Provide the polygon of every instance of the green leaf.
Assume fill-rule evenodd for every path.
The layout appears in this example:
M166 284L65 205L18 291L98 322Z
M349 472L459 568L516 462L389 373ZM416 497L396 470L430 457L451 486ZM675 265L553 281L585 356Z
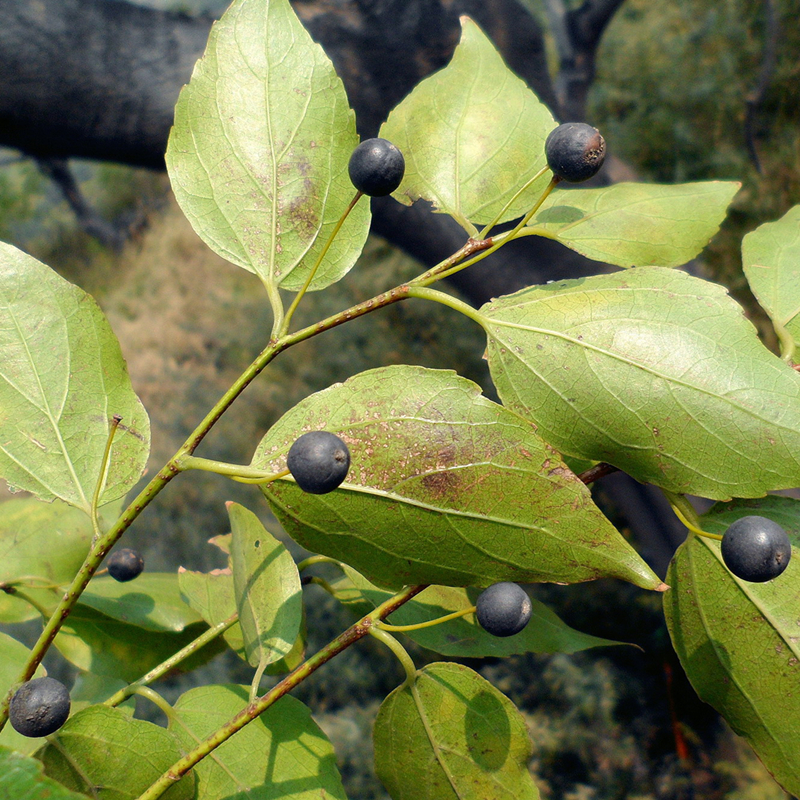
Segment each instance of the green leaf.
M116 431L100 505L123 496L142 475L149 452L149 419L133 391L119 344L102 312L92 298L40 262L9 245L0 243L0 375L0 474L13 487L29 491L46 501L58 498L89 513L114 414L124 418Z
M119 582L110 577L94 578L81 596L78 602L112 618L146 630L180 632L190 625L201 621L201 616L190 607L181 597L177 575L173 573L144 573L131 582Z
M537 800L539 794L526 765L532 750L523 718L509 700L478 674L464 666L451 663L433 663L419 671L414 686L402 686L391 693L382 704L374 728L375 762L376 772L394 800Z
M800 794L800 692L796 691L800 677L800 641L797 634L800 592L800 501L782 497L769 497L762 500L719 505L702 518L704 529L721 534L733 520L753 513L773 519L786 528L792 542L793 557L783 575L767 583L749 583L734 577L723 564L719 542L694 535L679 549L670 566L666 579L672 588L664 597L664 610L672 642L684 668L698 695L723 715L734 731L746 738L777 781L791 794Z
M5 633L0 632L0 699L4 698L9 691L18 681L21 673L30 655L30 650L24 645ZM0 747L4 746L23 753L33 753L41 744L41 739L22 736L13 729L11 725L7 724L0 733ZM33 677L41 677L47 674L41 664ZM2 777L0 777L0 786L2 786Z
M211 627L224 621L237 612L232 570L214 570L209 573L190 571L180 568L178 575L179 587L183 598ZM238 621L222 634L228 646L243 660L247 660L243 634Z
M71 704L71 712L74 714L86 707L103 702L128 685L126 681L116 678L84 672L79 672L70 692ZM122 704L114 706L132 717L135 710L135 697L132 696Z
M545 440L568 455L612 463L637 479L674 491L719 499L759 496L767 491L800 486L800 376L762 346L753 327L723 288L677 271L655 268L639 268L624 272L530 288L489 303L480 310L488 337L488 359L493 381L504 404L535 422Z
M295 564L286 547L268 532L255 514L237 503L228 502L227 507L232 531L231 556L237 609L249 663L254 666L264 663L269 664L286 656L292 649L300 631L303 601L299 574Z
M281 418L270 430L257 448L252 465L273 472L284 468L287 449L302 432L321 428L338 434L351 450L351 470L344 485L326 496L305 494L288 478L261 487L287 533L308 549L346 562L379 585L428 584L485 586L501 580L577 582L604 576L620 577L648 589L662 584L592 502L588 490L565 466L556 452L538 437L532 424L481 396L479 386L450 372L402 365L367 371L305 399Z
M260 276L266 284L296 291L302 286L335 225L356 193L347 172L349 157L359 141L343 85L326 54L311 39L286 0L237 0L213 27L204 57L197 63L190 82L180 93L166 156L171 183L179 204L201 238L220 256ZM310 286L318 290L340 279L353 266L366 240L370 221L369 203L363 200L352 211L337 236Z
M528 225L529 232L552 238L589 258L624 267L641 266L675 267L684 264L697 256L717 231L726 214L729 204L741 185L735 182L710 181L673 185L660 185L641 183L620 183L605 188L587 189L555 189Z
M754 231L744 237L742 246L743 268L751 289L761 305L776 325L786 329L795 342L800 342L800 206L794 206L778 221L761 225Z
M510 71L490 41L470 18L462 17L462 37L448 66L420 83L391 113L380 134L394 143L404 153L406 164L404 180L393 196L407 205L420 197L433 202L437 210L450 214L470 233L476 231L469 223L489 223L512 199L517 191L546 165L543 142L556 124L549 111L520 79ZM552 177L546 173L517 198L503 214L500 221L512 219L527 213Z
M246 797L250 800L346 800L331 744L313 720L308 707L292 697L286 695L194 767L197 778L197 797L207 800ZM193 689L182 695L174 706L182 725L171 725L172 732L187 751L223 725L242 710L248 703L248 688L229 685L211 685Z
M38 760L10 751L0 745L0 797L16 800L87 800L87 795L74 793L44 775L42 765ZM38 745L39 740L32 740Z
M93 533L91 522L86 514L58 501L48 505L33 498L13 498L0 504L0 582L6 583L20 581L19 588L46 609L54 608L64 594L58 585L65 584L73 579L88 552ZM0 623L20 622L38 617L38 612L27 602L11 594L0 593Z
M96 704L72 716L56 735L59 746L48 744L38 755L44 765L45 773L70 789L91 794L94 788L96 800L134 800L177 761L182 755L176 739L164 729L151 723L134 719L117 709ZM190 773L167 790L162 796L166 800L192 800L195 796L194 776ZM73 766L78 764L80 773ZM66 759L62 750L70 757Z
M512 636L502 638L490 635L478 625L475 616L471 614L435 626L403 633L419 645L443 655L454 657L500 657L531 652L538 653L572 653L592 647L617 645L621 643L585 634L568 627L552 610L532 597L532 618L524 630ZM387 622L396 625L413 625L433 620L454 612L474 607L479 592L458 587L430 586L395 612ZM380 589L350 567L345 567L345 577L333 583L337 598L360 618L391 597L391 592Z
M181 633L151 631L113 619L89 607L78 604L69 615L55 641L56 647L66 659L79 668L95 674L121 678L128 682L134 681L202 634L208 628L204 623L187 626ZM205 662L222 650L222 645L213 641L181 664L181 669L188 671Z

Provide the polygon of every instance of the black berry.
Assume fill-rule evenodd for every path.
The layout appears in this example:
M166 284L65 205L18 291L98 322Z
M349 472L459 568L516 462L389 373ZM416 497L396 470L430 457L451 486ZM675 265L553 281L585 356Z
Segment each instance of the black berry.
M724 563L735 576L750 582L766 582L780 575L788 566L791 556L791 543L785 530L772 520L759 516L746 516L737 520L729 526L722 539L721 550Z
M135 579L144 570L144 562L142 557L138 551L127 548L123 548L116 551L110 555L106 563L108 571L111 577L120 582L126 582Z
M549 134L545 143L545 152L548 164L554 175L565 181L575 183L585 181L594 176L602 167L605 157L605 140L597 130L587 123L573 123L561 124Z
M298 485L305 492L315 494L326 494L337 488L346 478L350 464L350 454L346 444L337 436L327 431L312 431L302 435L292 444L287 457L287 466Z
M68 691L62 683L50 677L44 677L31 680L21 686L13 696L9 706L9 720L13 728L19 733L28 737L42 737L53 733L59 729L68 718L70 709L70 700Z
M479 624L489 633L495 636L504 637L513 635L521 631L528 623L531 617L532 607L530 599L527 594L518 584L509 582L501 582L493 585L482 592L479 596L476 603L476 614Z
M349 176L356 189L368 196L387 196L398 188L403 179L405 167L404 157L398 148L389 141L379 138L371 138L360 143L352 153L349 163Z

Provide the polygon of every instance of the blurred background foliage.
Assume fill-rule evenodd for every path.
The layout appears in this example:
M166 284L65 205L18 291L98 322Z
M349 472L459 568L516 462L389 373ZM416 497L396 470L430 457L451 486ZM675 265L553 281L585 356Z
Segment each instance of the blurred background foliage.
M610 150L645 180L663 182L733 178L744 183L723 229L699 259L702 272L728 286L765 332L766 327L741 274L740 238L762 222L778 218L800 198L800 0L775 0L781 26L774 71L755 118L754 139L761 171L749 155L745 134L746 99L757 83L765 46L765 4L759 0L679 0L669 3L626 0L603 36L587 117L605 134ZM0 237L28 251L97 297L119 334L135 385L154 421L153 469L160 466L214 400L262 345L270 317L254 276L226 264L203 247L171 200L165 175L116 165L71 162L84 195L103 217L128 230L131 238L120 254L83 233L60 194L31 161L0 151ZM532 656L470 662L522 708L536 745L532 767L544 798L658 800L780 800L785 797L750 751L711 710L696 701L671 656L658 598L610 580L589 585L536 589L573 626L601 636L640 643L646 652L624 647L567 656ZM404 362L452 368L487 386L480 330L450 310L412 302L367 317L330 335L308 343L279 361L242 398L209 441L203 455L246 463L260 435L282 412L311 392L378 364ZM370 641L343 654L333 670L320 670L299 692L334 741L351 800L386 798L371 772L370 731L378 700L402 679L392 658ZM220 554L205 541L227 528L223 500L243 501L267 520L267 510L257 493L206 474L177 480L132 529L125 543L143 549L149 569L223 567ZM326 293L311 294L300 308L304 323L327 315L416 273L415 263L373 240L353 273ZM317 587L308 588L311 652L342 630L349 617ZM172 700L189 685L216 680L250 681L250 674L231 656L194 675L173 679L164 692ZM150 0L142 4L190 13L219 13L227 3L216 0ZM546 26L544 0L521 0ZM411 646L418 666L436 657ZM676 736L689 748L689 760L677 757ZM553 69L558 68L553 42L549 42Z

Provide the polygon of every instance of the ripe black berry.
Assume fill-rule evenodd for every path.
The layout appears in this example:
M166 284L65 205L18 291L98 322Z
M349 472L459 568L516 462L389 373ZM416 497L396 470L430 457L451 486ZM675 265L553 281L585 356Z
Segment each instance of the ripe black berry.
M531 619L532 605L527 593L518 584L509 582L501 582L493 585L482 592L479 596L476 603L476 614L479 624L489 633L495 636L504 637L513 635L521 631Z
M598 130L585 123L565 123L552 130L545 141L545 152L548 164L554 175L565 181L574 183L586 181L597 173L603 165L606 150L604 139Z
M111 577L120 582L126 582L134 579L144 570L144 562L142 557L138 551L127 548L123 548L116 551L110 555L106 563L108 571Z
M42 737L53 733L59 729L68 718L70 709L70 700L68 691L62 683L50 677L43 677L31 680L21 686L13 696L9 706L9 720L13 728L19 733L28 737Z
M335 490L344 480L350 467L350 454L346 444L337 436L327 431L312 431L302 435L292 444L287 457L287 466L298 485L305 492L315 494L325 494Z
M398 188L403 179L405 167L404 157L398 148L386 139L373 138L361 142L352 153L349 163L349 176L356 189L368 196L387 196Z
M759 516L746 516L737 520L729 526L722 539L721 550L724 563L735 576L750 582L766 582L780 575L788 566L791 556L791 543L785 530L772 520Z

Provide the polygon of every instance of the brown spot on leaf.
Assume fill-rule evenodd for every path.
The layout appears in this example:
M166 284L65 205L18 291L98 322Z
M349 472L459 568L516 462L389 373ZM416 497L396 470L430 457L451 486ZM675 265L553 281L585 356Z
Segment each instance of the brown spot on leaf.
M431 493L434 499L439 499L455 493L459 487L461 482L460 478L455 472L449 471L441 471L427 474L422 477L421 481L426 490Z

